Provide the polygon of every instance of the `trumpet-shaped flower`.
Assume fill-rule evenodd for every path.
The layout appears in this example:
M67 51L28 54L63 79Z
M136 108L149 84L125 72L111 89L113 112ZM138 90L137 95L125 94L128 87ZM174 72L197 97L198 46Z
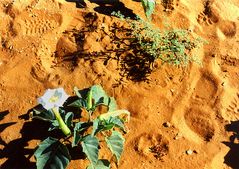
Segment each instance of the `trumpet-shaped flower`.
M61 107L65 101L66 101L69 96L66 93L63 88L59 88L55 89L47 89L43 96L39 98L38 99L38 103L42 105L45 109L49 110L49 109Z

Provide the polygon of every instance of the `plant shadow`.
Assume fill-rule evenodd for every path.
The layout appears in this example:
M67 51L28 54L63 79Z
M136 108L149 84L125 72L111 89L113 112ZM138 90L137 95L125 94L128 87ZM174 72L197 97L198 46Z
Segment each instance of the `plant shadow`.
M85 4L84 0L65 0L68 2L75 2L76 3L76 7L79 8L85 8L86 6L86 2Z
M61 63L67 63L71 65L71 70L73 71L78 65L79 59L83 59L86 61L90 61L91 63L99 61L104 61L102 66L106 66L111 63L110 60L115 60L117 63L117 67L114 68L119 71L119 75L121 76L121 79L118 79L119 82L125 77L130 80L136 82L147 81L149 76L153 70L153 66L155 59L153 56L151 56L141 49L140 45L136 39L134 39L131 35L132 30L133 29L121 26L120 28L117 24L112 24L110 27L110 33L101 30L93 23L96 22L97 24L97 15L92 13L88 13L84 16L85 24L81 30L71 30L64 33L67 34L71 34L74 38L77 45L77 52L68 53L63 56L58 56L56 50L56 58L58 58L58 65L65 65ZM86 50L84 50L84 44L86 43L86 39L88 35L96 31L101 31L102 36L109 36L110 41L107 43L111 44L111 47L107 47L102 51L94 51L89 52ZM118 35L121 34L121 36Z
M7 160L2 164L1 169L7 169L14 168L25 169L30 168L28 169L36 168L34 163L29 161L34 152L34 149L26 148L25 147L29 146L28 142L34 139L38 140L42 140L44 137L45 131L47 131L46 123L41 122L43 121L36 120L35 123L29 122L25 122L20 132L21 136L21 138L10 141L8 144L7 143L1 151L1 155L0 158L6 158Z
M226 155L224 158L224 163L228 165L229 166L234 169L238 169L239 167L239 162L238 164L239 158L238 154L239 150L239 121L232 121L231 123L225 126L226 131L233 132L233 134L230 138L230 141L228 142L223 142L223 144L224 144L230 148L230 150Z
M98 6L94 8L95 11L101 14L102 14L106 15L111 16L113 11L114 12L120 11L120 13L127 17L131 18L132 19L136 17L136 14L133 13L133 10L130 9L125 6L124 3L123 3L118 0L88 0L92 3L94 3L98 5ZM87 7L87 5L84 0L65 0L68 2L75 2L77 8L83 8Z
M36 149L37 145L35 145L33 149L28 147L34 146L29 142L33 140L42 141L48 137L60 138L64 137L60 130L56 130L49 132L48 129L50 125L50 124L44 121L36 119L30 120L29 119L29 115L32 109L25 114L20 116L19 115L19 119L23 119L26 120L23 125L20 131L21 136L22 137L17 139L13 140L8 143L5 143L2 139L1 141L4 149L0 149L0 159L6 159L6 160L3 164L2 163L0 168L3 169L36 169L36 163L32 161L31 157L32 158ZM78 150L82 147L78 148L71 148L70 144L67 144L67 148L68 147L73 159L85 159L85 156ZM2 113L0 113L0 118L2 117ZM4 126L4 127L9 125L8 124Z
M12 125L13 125L17 122L10 122L6 123L0 124L0 133L4 131L4 130ZM6 111L0 112L0 120L1 122L4 118L6 116L10 113L7 109ZM4 140L0 137L0 145L1 145L5 146L6 144Z

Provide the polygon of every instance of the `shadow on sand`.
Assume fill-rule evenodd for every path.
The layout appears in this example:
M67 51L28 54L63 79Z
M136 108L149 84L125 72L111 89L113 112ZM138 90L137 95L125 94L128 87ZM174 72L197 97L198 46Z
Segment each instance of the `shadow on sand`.
M94 8L95 11L102 14L106 15L111 16L112 12L116 12L120 11L120 13L127 17L131 18L132 19L136 17L136 16L131 9L127 8L123 3L118 0L88 0L92 3L94 3L98 5L98 6ZM77 8L83 8L87 7L87 5L84 0L65 0L68 2L75 2Z
M226 125L225 127L226 131L233 132L233 134L230 138L230 142L222 142L231 149L229 151L224 158L224 163L228 165L229 166L234 169L238 169L239 167L239 162L238 164L239 158L238 154L239 150L239 121L232 121L231 124Z
M36 169L36 163L30 161L30 158L32 158L37 147L31 148L29 148L29 141L33 140L37 140L42 141L48 137L48 136L56 138L61 138L65 136L59 130L55 130L50 132L48 130L50 124L46 122L41 120L35 119L31 121L29 119L29 114L31 110L29 110L29 112L24 115L18 117L21 119L27 120L26 121L23 125L21 131L20 129L21 138L16 139L9 142L10 143L6 143L1 138L1 143L0 143L3 147L3 149L0 149L0 159L6 159L6 160L2 165L1 163L0 169ZM85 155L82 153L81 147L76 147L72 148L70 144L66 146L68 147L73 160L80 159L85 159ZM16 124L14 123L5 124L0 124L1 129L5 128L11 124ZM10 113L7 111L0 113L0 120L4 115Z

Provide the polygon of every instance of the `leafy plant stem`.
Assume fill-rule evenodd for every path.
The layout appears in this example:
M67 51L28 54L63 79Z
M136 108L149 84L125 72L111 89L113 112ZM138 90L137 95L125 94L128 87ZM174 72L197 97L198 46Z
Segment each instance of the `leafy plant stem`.
M92 107L92 90L89 90L88 94L87 95L87 106L88 112ZM89 113L90 113L90 112L89 111Z
M67 136L71 135L71 131L70 130L63 120L61 116L57 107L53 107L55 108L52 108L52 110L56 118L63 133Z
M93 101L92 97L93 99L92 95L92 91L91 88L87 94L87 109L89 117L89 121L91 121L91 117L92 113L93 113L91 109L92 109L93 105Z

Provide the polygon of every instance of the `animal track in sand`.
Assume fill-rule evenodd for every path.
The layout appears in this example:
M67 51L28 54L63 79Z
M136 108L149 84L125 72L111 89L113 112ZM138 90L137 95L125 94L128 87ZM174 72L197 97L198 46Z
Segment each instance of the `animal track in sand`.
M224 55L221 55L221 61L222 65L232 66L237 67L239 66L239 59L238 59L235 57L231 56L228 54Z
M155 134L143 133L136 139L137 141L136 140L135 150L143 156L147 158L151 158L154 157L157 159L161 159L168 154L169 148L169 141L160 134Z
M213 21L206 15L202 12L198 15L197 20L199 24L204 24L208 26L213 24Z
M175 9L175 0L162 0L162 2L161 3L164 8L165 13L166 12L170 12L169 13L173 11ZM179 4L177 3L176 3L177 6ZM177 2L179 1L177 0L176 0Z
M186 123L189 127L192 130L200 136L206 141L210 141L214 135L215 131L213 123L208 112L199 110L200 109L194 109L190 108L192 109L187 110L184 116Z
M61 9L63 3L65 3L65 0L47 0L49 1L43 0L33 0L31 1L29 6L32 8L43 9L47 7L47 9L54 11L60 9Z
M52 43L49 39L49 41L45 40L43 40L37 50L37 56L40 58L42 66L48 71L50 71L53 65L54 57L52 57L54 49L53 50L52 44L54 44L54 40Z
M226 37L231 38L235 36L237 32L237 26L235 22L229 21L221 21L219 25L219 28Z
M239 93L236 94L236 95L232 100L226 109L226 110L225 112L228 117L230 117L230 119L239 120Z
M52 31L61 25L62 21L62 17L60 14L54 13L53 14L42 10L31 10L33 11L28 11L24 12L16 18L16 20L14 23L14 28L17 34L23 35L34 36L39 36L43 35Z
M31 69L31 72L30 73L33 78L40 82L44 82L47 78L48 73L42 68L41 64L37 63L39 64L34 65Z
M58 85L62 83L62 81L59 75L58 74L54 74L48 73L46 71L42 66L40 63L36 63L38 64L35 64L32 68L30 73L33 78L39 82L44 83L45 86L49 88L58 86Z
M212 117L213 113L212 109L217 102L217 95L219 90L218 87L219 83L216 78L212 75L206 72L202 72L199 77L193 77L193 81L190 93L186 94L178 106L176 104L175 111L172 117L172 122L179 130L183 135L187 139L198 144L202 144L204 140L209 141L215 134L215 128L212 126L217 125L213 121ZM203 110L198 108L203 107Z
M227 109L227 111L234 113L239 114L239 93L237 93L235 98L231 101L231 103Z
M204 9L203 11L199 13L197 20L199 24L204 24L208 26L218 22L219 20L219 18L216 13L212 10L211 6L212 2L208 0L207 0L204 5Z
M201 77L198 81L196 85L194 93L192 95L192 100L191 100L193 104L200 105L207 105L209 104L213 106L216 100L216 96L218 89L218 83L215 78L211 75L206 73L203 73Z
M156 62L154 66L155 70L155 74L154 71L151 75L151 80L157 85L161 86L162 88L166 88L171 89L177 85L180 84L179 86L187 79L188 75L188 73L186 72L190 71L190 70L189 66L188 68L182 67L176 68L169 65L160 66L160 65L161 64ZM156 76L159 71L161 75L162 76Z
M34 7L38 4L40 0L34 0L32 1L30 6L33 7Z

